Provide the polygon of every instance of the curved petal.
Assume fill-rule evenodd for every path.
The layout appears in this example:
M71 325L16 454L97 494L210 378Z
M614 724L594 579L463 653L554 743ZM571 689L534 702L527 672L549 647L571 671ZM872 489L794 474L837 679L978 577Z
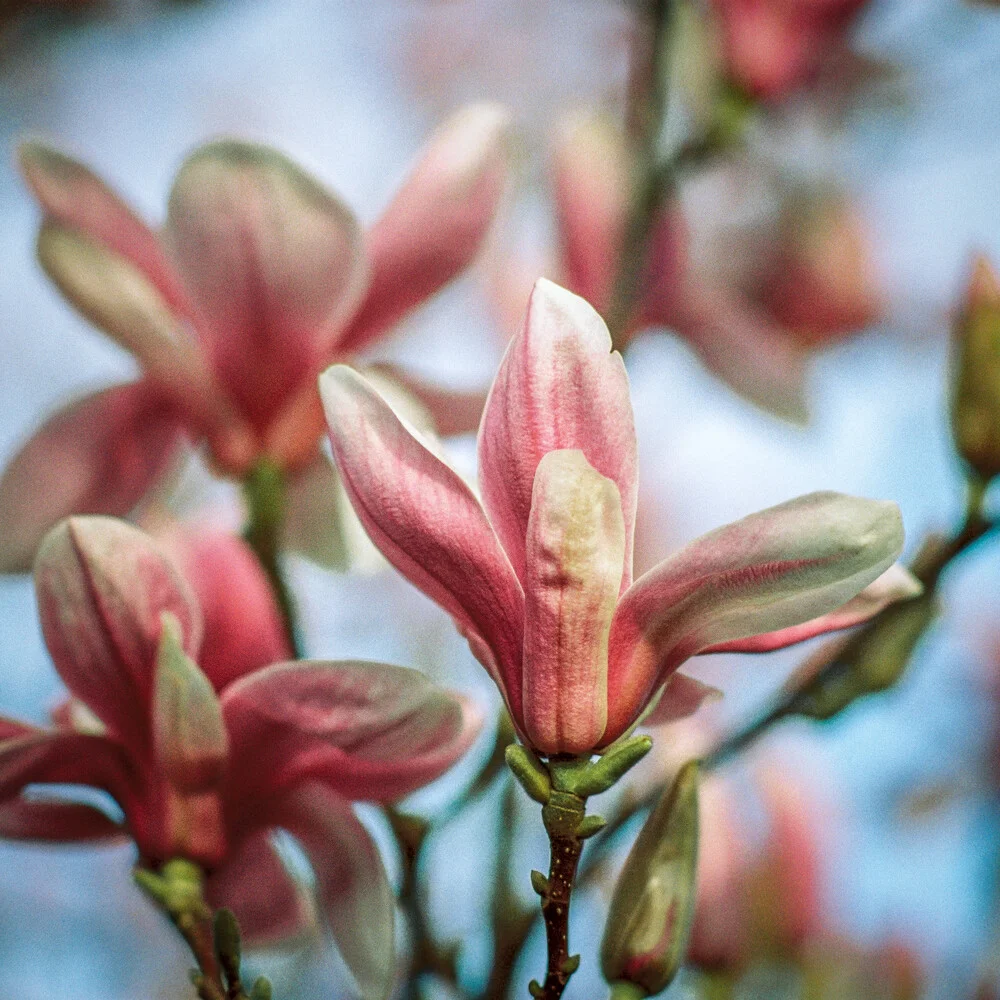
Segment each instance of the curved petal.
M225 865L209 877L206 886L206 895L212 908L228 907L236 914L244 942L251 947L274 945L303 934L315 923L315 913L310 894L286 869L268 831L252 834L229 856Z
M765 510L703 536L640 578L621 599L612 624L609 659L609 718L606 739L612 739L627 728L659 685L687 658L708 648L750 636L786 628L830 612L847 602L889 567L901 551L903 539L902 519L895 504L827 492L810 494Z
M387 1000L392 986L395 969L394 915L395 903L379 853L370 836L355 816L348 802L322 786L310 784L296 791L281 804L278 820L302 845L313 867L321 909L335 942L363 997L367 1000Z
M621 583L625 541L620 495L614 483L593 470L580 451L553 451L543 456L537 468L527 534L523 692L524 731L534 749L546 754L561 753L580 754L591 751L599 742L606 726L608 637Z
M360 351L412 309L464 270L478 253L498 208L507 172L505 141L510 115L497 105L484 103L463 108L435 132L409 178L365 238L371 265L371 279L365 298L337 345L338 354Z
M320 379L334 456L355 511L379 550L408 579L452 615L476 655L488 669L507 700L515 719L520 717L523 626L523 593L507 558L477 499L458 476L411 435L378 393L360 375L343 366L333 366Z
M188 157L178 174L171 194L164 238L197 305L218 377L258 432L265 431L281 403L304 382L311 380L324 362L341 321L353 311L365 277L360 230L350 210L312 178L274 149L227 139L205 145Z
M795 423L803 423L809 418L805 395L805 364L807 352L792 336L749 300L694 280L668 315L648 316L649 322L661 322L674 329L694 348L709 369L747 400L767 411Z
M0 838L15 840L62 842L105 841L127 837L124 830L102 811L87 804L49 799L18 797L0 804Z
M479 433L480 484L486 509L520 580L525 576L525 543L535 474L539 461L546 452L565 449L580 450L594 469L617 485L621 498L626 540L622 589L631 582L632 553L637 491L636 441L627 375L620 354L611 351L611 340L604 322L584 300L542 278L532 292L523 329L509 344L486 404Z
M369 662L296 661L268 667L232 684L222 695L223 716L230 736L231 781L234 796L253 808L253 802L306 780L317 780L349 798L388 802L399 798L439 777L464 754L480 730L481 716L465 701L438 688L416 670Z
M58 521L72 514L88 513L124 516L133 510L169 465L181 442L181 427L175 410L147 380L99 391L74 402L51 417L19 451L0 478L0 571L27 572L43 537Z
M792 627L713 646L702 651L706 653L737 652L746 653L763 653L789 646L823 634L848 628L868 621L892 603L917 597L923 592L923 585L903 566L894 564L872 583L841 607L829 613Z
M291 658L292 653L270 583L254 554L242 539L225 531L175 524L154 531L156 539L174 561L193 590L201 610L204 625L203 638L197 660L198 665L218 692L236 679L270 664Z
M554 157L554 193L562 255L568 288L588 301L600 312L605 313L609 306L623 238L628 205L630 178L625 145L620 131L606 118L587 115L571 122L564 129Z
M38 141L28 141L20 145L17 155L21 172L48 218L68 229L76 230L132 263L156 288L173 311L184 316L189 310L186 295L165 254L157 236L104 182L85 166L63 153Z
M707 702L715 701L722 698L723 694L719 689L704 683L686 674L675 672L667 681L659 696L655 707L641 719L641 724L647 726L665 725L682 720L694 714Z
M174 615L180 626L185 654L196 656L201 636L201 622L193 596L175 568L149 536L124 522L102 517L76 517L60 523L43 541L35 563L35 585L43 634L56 667L68 688L129 746L143 752L150 744L150 704L164 611Z
M105 738L57 731L42 731L0 742L0 803L12 800L30 784L81 784L107 791L125 809L132 797L132 775L126 758L121 748Z

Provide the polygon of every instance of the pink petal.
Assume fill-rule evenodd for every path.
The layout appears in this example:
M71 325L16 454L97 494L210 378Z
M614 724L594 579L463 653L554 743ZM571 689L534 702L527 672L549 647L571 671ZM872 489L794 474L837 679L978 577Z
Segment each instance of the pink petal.
M686 674L675 672L666 682L655 708L641 720L644 726L666 725L689 717L697 712L706 702L715 701L723 697L723 693L717 688L706 684Z
M520 580L525 574L525 542L536 468L546 452L565 449L580 450L594 469L618 485L625 527L623 590L631 581L632 552L637 492L636 442L627 375L620 354L611 351L610 336L601 318L584 300L542 278L532 293L523 329L509 345L486 404L479 433L480 482L484 504Z
M350 210L277 150L233 140L213 142L194 152L182 166L172 190L164 238L174 254L180 272L195 299L218 377L256 430L263 434L288 396L313 378L326 358L341 320L353 311L364 280L360 230Z
M229 857L225 865L209 877L206 888L207 898L213 908L227 907L236 914L245 944L254 947L274 945L302 934L314 924L315 915L309 894L286 869L267 832L258 832L247 838Z
M131 802L133 793L133 775L121 747L104 738L60 731L40 732L0 742L0 804L12 800L31 784L81 784L108 791L124 809Z
M28 570L43 536L63 517L80 513L125 515L132 511L158 478L166 471L181 442L181 430L176 412L146 380L101 391L73 403L50 418L13 459L0 480L0 569L7 572Z
M568 288L588 301L604 314L608 309L619 262L631 182L625 146L620 132L605 118L588 117L569 123L556 150L554 166L555 202Z
M528 527L525 581L524 698L524 731L532 747L544 754L568 753L576 755L589 752L598 744L606 726L608 638L621 584L625 541L620 495L614 483L593 470L580 451L552 451L543 456L537 468Z
M64 842L97 841L122 838L126 835L121 827L100 810L86 804L62 801L19 797L0 803L0 838L15 840Z
M463 755L478 733L482 718L468 703L436 687L418 671L369 662L299 661L271 666L234 683L221 696L226 726L230 735L231 781L234 796L249 804L266 795L315 779L349 798L386 802L395 800L439 777Z
M424 381L421 377L407 372L392 364L382 363L373 366L369 369L384 375L400 386L424 407L432 419L434 430L442 437L471 433L478 429L487 397L486 390L465 391L450 389Z
M789 627L830 612L852 598L890 566L901 550L904 535L898 508L892 503L860 499L828 492L807 495L750 516L701 537L639 579L621 599L612 625L609 659L609 719L605 739L611 741L631 724L658 686L688 657L719 644Z
M222 776L227 760L227 736L218 699L210 681L183 649L180 624L170 612L161 614L162 625L151 710L154 755L159 769L175 791L187 795L211 791Z
M154 285L134 264L83 233L46 221L38 237L38 254L41 264L68 300L88 319L137 357L148 377L194 425L214 438L239 433L238 420L226 396L221 392L203 350Z
M748 400L766 410L791 421L801 423L807 418L804 390L806 352L785 329L779 326L749 300L694 280L671 313L659 319L689 342L708 368Z
M0 742L10 739L26 736L39 734L45 731L36 726L27 724L4 716L0 716Z
M218 692L233 681L264 666L291 658L292 653L270 583L252 551L239 537L223 531L182 525L171 525L155 532L156 539L174 561L193 590L202 612L204 634L197 662Z
M334 454L349 496L359 518L380 551L410 581L444 608L454 619L476 655L500 687L516 719L520 716L523 625L523 597L520 585L480 505L465 483L406 430L384 400L360 375L343 366L333 366L319 380Z
M341 956L366 1000L386 1000L391 990L395 972L394 919L395 902L377 848L345 799L319 785L311 784L296 791L281 804L280 824L301 843L313 867L322 911Z
M201 622L194 599L176 569L148 535L118 520L100 517L76 517L63 522L44 539L35 563L35 585L43 634L57 669L72 693L86 704L124 743L140 752L149 746L149 715L163 612L171 612L180 624L184 652L196 655L201 636Z
M18 159L22 173L49 219L68 229L76 230L129 261L151 282L174 311L183 315L188 311L186 296L164 253L157 237L135 213L99 178L83 165L64 154L40 142L25 142L18 148Z
M461 273L475 258L490 227L502 195L507 172L506 135L510 115L494 104L475 104L461 110L436 131L405 184L365 238L372 269L371 280L365 299L338 344L338 353L345 354L361 350L413 308Z
M842 630L868 621L890 604L919 596L923 590L922 585L908 570L898 564L894 564L872 583L840 608L797 626L714 646L702 651L706 653L735 652L761 653L783 648L829 632Z

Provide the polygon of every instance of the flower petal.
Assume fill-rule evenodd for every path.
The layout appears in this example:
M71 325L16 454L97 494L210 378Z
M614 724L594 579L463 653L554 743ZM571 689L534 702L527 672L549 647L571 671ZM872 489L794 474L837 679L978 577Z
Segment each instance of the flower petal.
M480 729L480 714L465 701L437 687L419 671L370 662L298 661L271 666L233 683L222 695L223 714L230 737L231 781L234 796L248 803L308 780L317 780L349 798L391 802L438 778L465 753Z
M589 752L598 744L606 725L608 637L621 583L625 542L620 495L615 484L592 469L581 451L556 451L547 453L538 464L528 525L525 580L524 697L524 729L532 747L545 754Z
M464 107L437 130L406 182L365 238L372 269L370 284L361 306L337 346L340 354L359 351L466 268L478 252L494 218L503 191L507 168L505 145L509 114L497 105L485 103Z
M626 150L620 131L604 117L586 116L568 123L557 147L554 162L554 195L568 287L604 313L609 308L622 243L627 212L630 181Z
M121 521L100 517L75 517L61 523L43 541L35 563L35 585L43 634L56 668L72 693L85 703L127 746L144 751L150 744L149 715L163 612L171 612L180 624L184 651L190 656L196 655L201 636L201 622L194 599L178 572L149 536Z
M347 492L363 525L384 556L410 581L443 607L455 620L476 655L491 674L507 700L515 719L520 716L523 625L523 594L509 562L478 501L461 478L412 436L378 393L360 375L343 366L333 366L320 379L332 446Z
M366 368L366 374L373 371L384 376L386 380L393 382L419 403L429 416L432 428L442 437L476 432L479 425L487 397L487 390L464 390L451 389L424 381L421 377L408 372L391 363L380 363Z
M217 692L236 679L267 665L291 658L292 653L270 583L255 556L242 539L225 531L175 524L154 531L157 541L174 561L193 590L201 610L205 634L196 661Z
M704 683L686 674L675 672L667 681L652 711L641 719L642 725L649 726L665 725L682 720L696 713L706 702L715 701L722 698L723 694L718 688Z
M346 800L319 785L311 784L294 792L281 805L280 824L301 843L313 867L322 911L341 955L365 1000L387 1000L395 973L394 922L395 901L377 848Z
M610 336L601 318L584 300L542 278L532 292L523 329L509 345L486 404L479 433L480 479L484 505L520 580L524 578L526 535L536 468L543 455L554 450L579 449L597 472L615 482L620 492L625 530L623 589L631 582L632 551L637 492L636 441L627 375L620 355L611 351Z
M209 877L206 887L207 898L213 908L227 907L236 914L244 942L251 947L274 945L301 935L315 923L315 914L310 895L286 869L267 831L252 834L230 855L225 865Z
M12 840L64 842L100 841L126 837L125 831L102 811L87 804L50 799L18 797L0 804L0 838Z
M85 166L63 153L36 140L20 144L18 158L22 173L48 218L65 228L75 230L133 264L151 282L174 312L185 316L189 309L186 295L167 259L157 236L104 182Z
M606 739L612 739L627 728L659 685L688 657L719 644L796 625L840 607L886 570L899 554L904 537L897 505L826 492L804 496L758 513L703 536L643 576L621 599L612 625L609 660L609 718Z
M196 302L218 376L258 432L264 432L282 401L303 383L311 380L324 362L340 323L354 308L365 278L359 226L349 209L275 149L233 140L212 142L195 151L180 168L171 195L164 237Z
M104 738L58 731L39 731L33 734L0 741L0 803L12 800L30 784L80 784L108 791L124 809L131 800L132 775L121 747Z
M125 515L132 511L158 478L166 471L181 442L181 428L175 410L147 380L99 391L73 403L49 418L14 458L0 479L0 571L27 572L42 538L62 517L82 513Z
M43 268L71 303L85 316L138 358L149 378L198 426L210 433L220 433L235 419L219 390L204 353L157 290L133 264L82 233L47 221L38 235L38 255Z
M189 795L211 791L225 768L228 746L219 701L210 681L183 649L180 624L170 611L161 614L162 629L158 653L151 711L154 755L159 769L176 791Z
M917 597L923 592L923 585L903 566L894 564L872 583L841 607L829 613L792 627L713 646L702 652L707 653L735 652L750 653L762 653L786 647L829 632L838 631L866 622L892 603Z

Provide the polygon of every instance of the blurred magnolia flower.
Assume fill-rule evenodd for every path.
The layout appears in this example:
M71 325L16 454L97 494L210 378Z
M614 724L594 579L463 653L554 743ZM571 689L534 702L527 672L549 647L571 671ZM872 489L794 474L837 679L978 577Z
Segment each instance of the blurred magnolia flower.
M19 149L22 172L44 211L37 255L49 275L75 307L138 359L144 376L77 401L51 418L14 459L0 482L3 521L0 567L26 570L41 537L60 517L74 513L128 514L171 462L184 435L206 445L215 470L239 480L263 457L295 477L322 478L332 485L332 469L318 447L324 423L315 378L333 360L355 358L471 262L492 221L504 184L506 114L494 105L480 104L460 110L433 136L406 182L370 231L364 233L347 206L274 149L235 140L214 141L190 154L174 180L164 229L155 233L87 167L40 143L28 142ZM479 411L468 398L433 388L425 399L448 433L474 426ZM406 388L419 396L422 386L409 377Z
M688 342L710 370L747 398L770 411L794 420L805 419L804 378L808 351L832 338L875 321L882 307L863 227L853 209L837 199L789 205L776 231L761 245L762 232L738 234L745 245L733 247L726 210L721 208L716 188L711 212L669 199L656 216L647 244L647 260L619 340L622 346L649 327L668 327ZM608 119L582 114L566 124L556 147L553 168L559 251L554 275L606 315L620 307L615 298L628 217L631 170L623 133ZM530 280L524 269L500 258L495 279L503 318L511 318ZM720 215L722 235L713 258L704 261L691 244L704 242L705 234L689 232L688 217L697 220Z
M825 492L800 497L703 536L632 583L632 553L637 491L636 444L627 375L601 318L584 300L542 278L535 287L521 332L512 339L490 393L479 430L480 502L457 475L413 437L365 379L345 366L334 366L320 378L333 450L351 501L374 542L398 570L451 614L474 653L499 687L522 739L542 754L585 754L608 745L628 730L658 698L660 718L690 714L710 690L676 669L700 652L769 650L865 619L872 602L841 608L891 567L902 546L902 526L896 505ZM913 581L903 572L902 589L912 594Z
M301 931L311 912L302 888L285 868L270 836L280 828L296 838L311 861L319 903L343 957L365 995L385 997L393 976L393 898L377 849L350 807L353 800L392 802L438 777L465 752L479 728L479 718L465 701L439 690L417 671L375 663L302 661L263 666L252 637L197 664L203 625L195 599L170 561L148 535L122 522L98 516L65 520L46 537L36 559L35 580L44 640L73 699L56 728L47 730L0 717L0 836L59 842L125 836L132 837L146 866L185 857L206 869L212 902L233 907L251 937L268 940ZM227 592L202 600L219 643L223 636L269 624L254 617L265 599L259 568L235 547L203 539L181 543L192 578L203 591L224 581ZM112 796L124 815L120 823L94 807L38 791L38 786L67 783L94 787Z
M798 89L815 81L828 62L837 58L846 47L846 35L868 0L711 0L719 26L725 64L732 80L757 99L770 102L779 101Z
M821 848L819 836L820 815L799 786L779 770L771 767L756 772L754 784L764 811L766 829L762 840L749 835L752 826L741 813L734 787L729 781L708 777L702 787L696 910L688 961L700 967L738 972L755 959L774 958L793 960L826 930L820 890Z

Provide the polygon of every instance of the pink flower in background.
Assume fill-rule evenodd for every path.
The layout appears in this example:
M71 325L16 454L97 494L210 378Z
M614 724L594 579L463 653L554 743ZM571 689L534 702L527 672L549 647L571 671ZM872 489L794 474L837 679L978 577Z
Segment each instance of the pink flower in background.
M819 835L820 815L798 785L773 767L756 775L755 785L764 811L766 832L758 841L748 832L751 826L737 804L734 785L717 779L704 782L700 801L701 811L697 905L688 960L701 967L739 971L755 958L794 958L827 931L820 891L822 851Z
M584 754L607 745L628 730L659 695L666 711L693 712L705 688L676 670L688 657L707 651L771 649L867 618L873 604L841 614L837 611L890 568L902 545L902 526L896 505L823 492L802 497L707 534L632 583L632 550L637 490L636 445L627 375L603 322L586 301L543 279L535 286L522 331L512 339L492 388L478 433L482 504L460 478L411 434L364 378L345 366L334 366L320 378L333 451L354 509L380 551L410 580L452 615L475 655L497 683L523 740L543 754ZM904 573L901 586L890 586L893 595L912 594L916 583Z
M621 336L623 345L648 327L667 327L686 340L710 370L751 401L775 413L798 421L805 418L804 379L808 350L878 319L881 305L864 229L855 211L832 199L784 215L779 238L737 247L724 240L718 251L722 266L708 266L692 251L693 240L681 201L672 198L661 209L648 239L646 270L640 279L634 307ZM630 176L629 155L622 132L607 119L581 115L565 126L555 152L553 173L559 244L557 277L606 316L612 308L629 204ZM498 277L502 310L505 315L520 307L526 276L507 261ZM713 194L713 211L691 213L700 222L714 214L718 193ZM729 274L735 264L754 273Z
M162 550L139 529L101 516L63 521L43 542L36 561L35 581L45 642L73 700L57 729L42 729L0 717L0 835L23 839L67 841L128 835L148 865L183 856L205 867L214 903L233 907L253 938L273 939L300 930L311 912L302 888L285 869L269 837L283 828L299 841L312 863L319 902L342 955L365 995L387 996L393 973L393 898L377 851L351 807L352 800L392 802L437 778L465 752L478 730L479 718L464 701L438 689L416 671L376 663L305 661L238 667L237 654L259 659L264 649L218 652L197 666L203 626L194 597ZM260 611L258 568L230 546L200 538L188 558L198 585L210 581L203 560L212 548L213 572L227 571L231 591L217 599L208 616L236 616L218 636L268 625L248 617ZM54 792L39 798L37 785L88 785L108 793L123 810L121 823L88 805L67 801Z
M858 15L867 4L867 0L713 0L713 7L719 22L726 66L732 79L755 98L770 102L781 100L799 88L814 81L829 60L846 47L845 37Z
M3 524L0 563L4 569L26 569L41 537L59 518L72 513L128 514L167 467L183 436L205 443L214 466L227 476L242 477L264 455L291 473L325 461L317 449L324 422L314 382L319 371L335 360L357 356L471 263L491 223L504 185L506 115L494 105L473 105L459 112L433 136L407 181L372 228L364 233L348 208L290 160L271 148L233 140L212 142L189 155L174 181L164 228L155 233L87 167L40 143L26 143L20 150L21 168L44 213L37 252L45 270L77 309L135 356L144 372L139 381L107 389L72 404L50 420L13 460L0 483ZM451 422L463 403L436 389L427 400Z

